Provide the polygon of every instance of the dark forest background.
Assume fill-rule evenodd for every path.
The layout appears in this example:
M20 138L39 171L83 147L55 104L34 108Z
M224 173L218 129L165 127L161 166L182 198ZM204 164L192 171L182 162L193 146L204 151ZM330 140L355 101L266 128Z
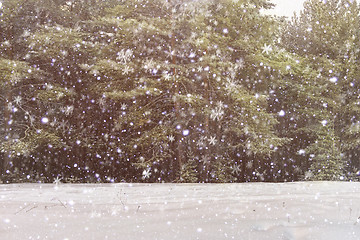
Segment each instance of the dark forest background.
M270 0L197 0L3 0L0 10L0 158L1 182L52 182L56 179L66 182L222 182L324 180L360 180L360 120L360 9L355 0L307 0L303 11L291 19L265 15L263 10L273 7Z

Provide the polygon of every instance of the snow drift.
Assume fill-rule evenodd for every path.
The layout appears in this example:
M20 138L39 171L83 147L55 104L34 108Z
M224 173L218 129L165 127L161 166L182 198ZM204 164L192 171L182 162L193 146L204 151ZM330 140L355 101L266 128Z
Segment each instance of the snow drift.
M0 239L57 239L61 240L94 239L130 239L134 240L143 239L207 239L249 239L253 240L276 239L318 239L335 240L340 239L355 240L360 239L360 183L338 182L299 182L295 183L255 183L233 184L67 184L22 184L0 185Z

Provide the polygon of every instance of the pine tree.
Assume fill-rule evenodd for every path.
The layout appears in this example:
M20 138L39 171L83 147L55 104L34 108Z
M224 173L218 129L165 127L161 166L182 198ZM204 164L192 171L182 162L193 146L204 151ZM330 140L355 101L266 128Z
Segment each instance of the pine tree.
M74 102L78 104L79 94L72 89L80 85L81 73L77 67L77 59L81 63L81 54L86 55L84 49L88 47L90 52L92 47L82 46L89 42L83 42L83 35L77 32L78 28L76 24L81 20L87 20L79 18L71 11L70 7L74 7L77 12L81 6L89 10L85 5L91 3L87 1L50 1L46 0L38 1L4 1L1 11L4 21L1 22L1 36L2 40L1 49L2 56L1 67L4 83L7 87L2 89L11 94L4 99L4 112L5 118L11 118L12 128L4 131L16 135L17 137L2 144L5 157L10 155L14 159L18 158L15 168L24 168L20 171L24 174L37 171L43 177L47 175L46 181L52 181L53 173L73 151L77 155L82 155L70 146L76 145L76 139L74 135L83 132L81 121L70 118L74 113ZM5 119L5 123L10 122L9 119ZM79 127L74 127L74 121ZM10 108L13 113L8 114ZM64 149L63 154L60 149ZM18 126L16 130L14 126Z
M36 122L40 119L34 119L34 112L30 112L34 105L31 99L32 95L26 95L37 89L32 86L36 81L40 81L44 76L42 71L33 67L29 66L29 64L23 61L10 60L2 58L0 61L1 88L3 92L3 96L7 96L3 99L5 107L1 109L5 120L1 124L5 127L1 135L4 140L1 144L1 151L5 154L3 165L4 175L13 165L11 159L19 155L27 155L44 141L56 145L54 144L60 141L51 132L41 131L36 126Z
M260 14L261 9L272 7L267 1L230 0L216 1L167 1L163 0L109 1L21 1L13 1L13 8L20 4L26 7L8 14L12 18L0 26L17 30L10 33L2 32L2 57L0 66L5 86L10 72L19 74L22 84L12 85L11 90L31 86L1 100L3 106L11 104L21 110L14 114L2 107L2 114L27 127L3 131L20 134L21 139L2 143L2 149L29 161L21 166L33 175L52 181L51 177L60 175L67 181L128 181L231 182L240 181L291 180L308 170L312 171L315 179L338 179L345 164L343 155L356 157L358 129L357 124L357 96L350 83L356 84L355 77L358 73L356 65L356 44L350 46L348 61L343 59L336 48L317 52L318 36L305 36L314 39L304 52L304 44L292 36L308 33L307 20L294 20L280 42L278 19ZM25 16L17 28L10 27L21 14ZM30 19L33 27L24 30L20 26ZM331 26L325 30L341 32L341 28ZM344 47L342 38L336 40L336 46ZM333 39L320 36L329 45ZM345 123L338 124L341 118L347 119ZM353 12L356 6L349 5ZM320 34L323 28L314 31ZM347 94L345 104L342 97ZM16 69L10 66L16 62ZM289 152L297 156L287 156Z
M138 1L136 2L124 2L108 10L106 16L88 23L92 26L102 29L109 43L102 52L102 56L88 69L88 73L97 73L104 81L93 88L100 94L124 107L115 124L115 128L127 142L126 148L128 158L139 171L151 172L161 166L168 166L162 179L169 180L179 178L180 171L189 161L185 154L188 148L197 156L201 182L219 178L212 173L221 172L221 166L230 169L232 158L240 154L240 158L259 157L272 153L276 146L282 144L285 140L276 136L273 130L276 120L267 112L266 93L262 87L261 81L255 82L263 73L262 66L253 55L262 54L264 45L272 38L271 18L260 15L260 8L269 7L265 1L261 1L256 4L246 1L207 1L187 2L181 5L176 2L158 1ZM220 164L219 159L225 159L225 164ZM229 150L232 154L224 156Z
M187 161L181 166L180 173L180 182L193 183L195 183L199 181L199 178L197 168L197 162L198 162L196 157L192 152L188 152Z
M300 153L305 153L309 164L305 164L310 170L315 179L335 179L344 178L345 164L354 164L348 161L351 155L357 156L356 143L356 134L345 134L350 127L357 122L356 117L357 110L349 111L350 107L356 100L358 81L354 74L359 71L356 65L358 54L356 43L359 36L358 19L359 9L355 1L343 1L339 0L323 1L311 0L304 3L304 10L299 17L293 18L285 31L282 44L298 61L297 68L302 69L300 73L290 75L290 85L296 89L283 104L287 106L289 112L293 113L291 117L296 127L296 137L303 142L298 143ZM349 141L353 144L351 148L347 148Z
M1 113L3 116L1 136L1 149L3 153L3 169L2 174L8 174L13 165L13 161L16 156L24 154L28 154L38 146L42 142L49 140L49 143L58 142L58 139L53 136L51 132L40 132L35 126L35 112L31 110L34 106L33 96L36 96L36 91L40 81L41 83L45 75L43 71L27 62L28 55L24 50L25 38L41 24L45 21L45 16L47 14L42 6L38 5L38 1L26 1L17 0L13 1L4 1L0 10L1 17L0 28L0 54L2 97L0 100L2 104ZM39 16L34 16L36 11ZM51 20L50 16L47 20Z

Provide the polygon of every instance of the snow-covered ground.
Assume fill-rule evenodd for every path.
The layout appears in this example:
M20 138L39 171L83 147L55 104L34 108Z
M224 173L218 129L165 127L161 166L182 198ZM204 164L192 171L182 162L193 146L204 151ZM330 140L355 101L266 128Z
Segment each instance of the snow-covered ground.
M356 240L360 239L360 183L332 182L300 182L290 183L200 184L61 184L57 185L47 184L22 184L0 185L0 239L14 240L35 239L57 239L62 240L101 239L132 240L145 239L149 240L162 239L166 240L177 239L185 240L202 239L247 239L252 240L277 239Z

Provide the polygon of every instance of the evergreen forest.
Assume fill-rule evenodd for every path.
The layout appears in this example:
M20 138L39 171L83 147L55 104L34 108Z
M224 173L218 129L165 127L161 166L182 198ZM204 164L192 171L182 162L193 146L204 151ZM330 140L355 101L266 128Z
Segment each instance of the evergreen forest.
M275 7L271 0L0 0L0 183L61 181L71 183L117 182L244 182L257 181L276 182L313 180L360 181L360 6L355 0L306 0L302 11L290 19L266 14L266 10Z

